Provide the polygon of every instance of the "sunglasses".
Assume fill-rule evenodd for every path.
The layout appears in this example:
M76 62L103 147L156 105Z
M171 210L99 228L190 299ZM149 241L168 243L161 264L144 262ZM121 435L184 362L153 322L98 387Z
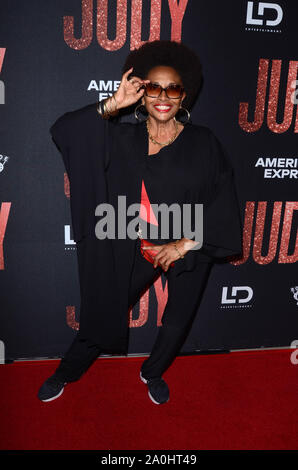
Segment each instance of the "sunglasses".
M149 97L155 98L159 98L163 90L164 91L165 91L167 98L172 99L176 99L180 98L183 94L184 89L181 85L177 84L173 84L169 85L165 88L161 87L161 85L150 83L146 83L148 84L144 84L142 88L146 89L145 90L144 94Z

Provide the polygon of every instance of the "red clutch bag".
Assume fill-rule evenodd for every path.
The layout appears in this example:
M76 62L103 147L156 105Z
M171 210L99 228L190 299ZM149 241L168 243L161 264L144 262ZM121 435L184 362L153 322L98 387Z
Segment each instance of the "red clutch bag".
M143 250L143 247L146 246L151 246L155 244L153 243L152 243L145 239L141 238L141 252L144 258L148 261L153 264L154 263L154 259L157 253L155 250L151 250L149 249ZM170 265L171 267L174 266L174 262L173 261ZM158 264L160 265L159 262Z

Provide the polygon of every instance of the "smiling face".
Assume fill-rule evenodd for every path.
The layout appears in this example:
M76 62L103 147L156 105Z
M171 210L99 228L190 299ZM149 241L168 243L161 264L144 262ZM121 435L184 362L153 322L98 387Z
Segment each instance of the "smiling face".
M186 95L185 91L183 91L183 95L177 99L172 99L168 98L164 90L163 90L160 96L156 98L149 97L144 94L142 98L142 104L144 104L150 117L159 122L166 122L172 119L178 111L182 101ZM178 84L184 86L179 75L174 68L167 66L156 66L150 70L146 78L150 80L151 83L160 85L164 88L171 84Z

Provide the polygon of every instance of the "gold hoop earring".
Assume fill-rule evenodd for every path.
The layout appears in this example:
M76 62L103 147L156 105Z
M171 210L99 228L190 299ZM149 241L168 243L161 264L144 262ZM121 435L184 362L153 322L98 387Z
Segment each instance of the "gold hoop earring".
M145 104L144 106L141 102L135 109L135 110L134 114L136 119L140 122L144 122L148 120L149 114L146 109ZM144 119L140 119L139 117L139 113L142 114L144 114L144 111L147 112L147 117Z

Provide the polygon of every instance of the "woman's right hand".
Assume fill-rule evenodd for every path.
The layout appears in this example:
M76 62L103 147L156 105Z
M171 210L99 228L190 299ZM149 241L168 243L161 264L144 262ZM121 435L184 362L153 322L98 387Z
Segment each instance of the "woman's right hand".
M124 108L131 105L135 103L143 96L144 92L144 88L140 89L140 87L146 83L150 83L150 80L143 80L136 76L132 76L129 81L127 78L134 68L132 67L124 73L122 77L121 82L117 90L113 95L117 103L117 109ZM110 99L113 100L112 96Z

